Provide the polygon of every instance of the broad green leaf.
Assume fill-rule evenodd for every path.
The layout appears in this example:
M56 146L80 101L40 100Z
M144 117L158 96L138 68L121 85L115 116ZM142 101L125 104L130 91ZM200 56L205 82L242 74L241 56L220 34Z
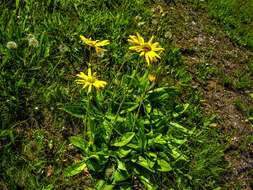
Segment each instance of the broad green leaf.
M123 158L127 156L131 151L131 149L125 150L121 148L118 152L117 150L117 155L121 158Z
M54 187L51 183L50 185L46 185L48 186L42 188L42 190L53 190L53 186Z
M150 113L152 109L152 107L150 103L149 103L145 105L145 109L147 113Z
M180 145L184 144L187 140L188 139L180 139L172 138L171 141L175 143Z
M124 118L119 116L116 117L116 115L115 115L110 114L106 115L106 118L112 121L123 122L127 119Z
M112 190L114 187L114 185L110 185L106 184L107 183L103 180L99 180L96 184L96 188L94 189L99 190Z
M189 159L186 157L188 156L186 156L182 153L181 153L179 149L171 144L168 144L168 145L171 150L171 155L172 155L174 159L185 160Z
M119 160L117 160L118 164L118 169L121 170L127 171L126 166L125 168L125 163Z
M128 177L129 176L125 175L126 172L120 170L116 170L113 175L113 184L117 184L115 183L126 180Z
M80 136L73 136L69 139L71 143L71 144L78 148L79 148L84 151L85 151L87 147L85 143L84 138Z
M147 158L143 158L142 156L139 156L137 162L136 163L142 166L152 172L156 172L155 171L153 168L155 164L156 163L152 161Z
M157 170L164 172L167 172L172 170L171 166L170 165L166 160L162 159L158 159L157 162L157 163L161 168Z
M183 132L188 134L192 134L193 132L190 130L189 130L181 125L177 123L173 122L170 122L170 125Z
M83 118L85 115L85 110L82 106L78 105L66 105L63 109L64 111L70 114L75 117L79 118Z
M127 144L131 141L135 134L135 132L128 132L124 134L120 137L120 139L111 145L114 146L121 147L126 145Z
M130 144L127 144L127 147L137 150L141 148L137 145L132 143L128 143Z
M148 144L150 145L159 144L164 145L162 144L167 144L167 142L164 138L162 134L160 134L154 138L148 140Z
M145 154L149 156L149 158L151 158L155 160L157 159L157 154L153 152L146 152Z
M85 161L83 161L81 162L76 164L72 166L68 167L64 173L65 176L68 177L73 176L83 171L86 167L86 165Z
M144 185L147 190L153 190L158 189L154 187L154 186L150 181L150 180L143 176L140 176L140 180Z

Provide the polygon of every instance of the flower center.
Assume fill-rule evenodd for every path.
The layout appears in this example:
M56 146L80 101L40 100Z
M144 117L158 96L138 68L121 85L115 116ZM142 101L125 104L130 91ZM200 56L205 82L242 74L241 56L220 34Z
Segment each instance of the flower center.
M90 83L94 83L96 80L96 78L91 76L92 77L88 77L87 82Z
M152 49L150 45L148 44L143 44L142 47L143 51L146 52L153 50Z

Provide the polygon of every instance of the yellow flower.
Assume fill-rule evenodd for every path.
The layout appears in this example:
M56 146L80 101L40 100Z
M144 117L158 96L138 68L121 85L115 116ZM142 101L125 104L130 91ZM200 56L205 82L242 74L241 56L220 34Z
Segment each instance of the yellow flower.
M148 80L151 82L155 82L156 80L156 76L151 74L148 75Z
M109 40L105 40L101 41L97 40L91 40L91 38L87 38L81 35L80 34L81 41L90 46L95 48L97 54L100 54L104 52L105 51L107 50L104 49L100 47L102 47L107 45L110 44Z
M160 52L164 50L164 48L159 47L159 43L158 42L152 43L154 36L152 36L150 40L147 42L145 42L143 37L139 36L141 35L137 33L137 35L136 36L132 35L129 36L128 42L132 45L129 49L138 52L136 53L140 53L140 56L143 56L148 64L149 65L151 65L149 64L157 61L157 60L161 58L160 55L159 57Z
M92 68L88 68L88 75L86 75L82 72L80 72L80 74L75 75L82 79L78 79L74 81L78 84L79 84L83 85L83 89L84 88L88 87L88 93L90 93L92 89L92 85L93 86L98 90L101 88L104 88L107 83L107 82L99 80L96 78L96 74L95 72L92 76L91 69Z

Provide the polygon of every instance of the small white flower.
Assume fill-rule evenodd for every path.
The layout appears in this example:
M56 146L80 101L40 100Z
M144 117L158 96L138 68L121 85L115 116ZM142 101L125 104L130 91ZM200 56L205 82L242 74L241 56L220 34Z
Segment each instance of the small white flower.
M64 44L60 44L58 47L59 51L62 53L68 52L69 50L69 48L65 45ZM77 52L77 49L76 50Z
M169 31L167 31L164 36L165 38L170 39L172 38L172 33Z
M139 21L143 18L141 16L137 15L136 17L135 15L135 20L138 21Z
M104 52L106 51L102 50L97 54L98 57L103 58L104 56Z
M7 43L6 47L9 49L17 49L17 44L15 43L17 42L11 41Z
M36 37L32 34L28 34L27 37L28 40L32 38L34 38Z
M144 25L146 23L144 22L140 22L136 25L139 27Z
M29 46L36 47L40 44L39 43L37 39L35 38L30 38L28 39L29 45Z
M159 20L157 19L153 19L152 22L153 25L157 25L159 22Z

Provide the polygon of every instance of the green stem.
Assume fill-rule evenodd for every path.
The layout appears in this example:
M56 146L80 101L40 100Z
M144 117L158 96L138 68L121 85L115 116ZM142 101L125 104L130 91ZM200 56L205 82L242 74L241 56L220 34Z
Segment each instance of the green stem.
M124 92L123 98L120 104L116 113L116 116L114 121L113 124L115 124L117 119L119 115L120 109L121 111L122 106L125 101L127 92L129 88L127 88L126 92ZM138 72L139 66L139 65L138 63L136 70L134 71L136 71L134 75L132 76L128 86L130 87L132 83L133 79Z
M93 144L94 142L93 133L94 133L91 122L90 107L91 102L92 98L92 95L87 94L88 98L87 106L86 119L86 133L88 138L89 144Z

